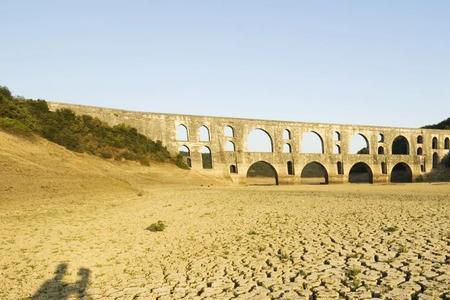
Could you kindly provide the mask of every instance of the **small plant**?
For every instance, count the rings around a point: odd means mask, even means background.
[[[407,248],[406,246],[402,244],[403,245],[399,245],[398,252],[399,253],[405,253],[407,252]]]
[[[351,283],[351,287],[353,291],[357,291],[355,290],[359,288],[361,284],[361,280],[359,278],[355,277],[352,281]]]
[[[286,251],[280,250],[279,249],[278,255],[277,255],[279,259],[283,262],[285,262],[291,259],[291,257]]]
[[[347,277],[349,277],[349,279],[353,279],[357,277],[361,272],[361,270],[357,267],[353,267],[347,271]]]
[[[353,267],[347,271],[346,275],[350,281],[351,287],[352,290],[354,291],[360,286],[361,282],[359,278],[361,271],[358,267],[355,266]]]
[[[385,262],[389,264],[393,263],[395,260],[395,258],[393,257],[389,258],[385,261]]]
[[[390,227],[386,227],[386,228],[382,230],[387,233],[392,233],[398,230],[398,227],[396,226],[388,226]]]
[[[147,227],[146,230],[153,232],[158,232],[163,231],[166,227],[165,223],[163,221],[159,221],[156,223],[154,223]]]

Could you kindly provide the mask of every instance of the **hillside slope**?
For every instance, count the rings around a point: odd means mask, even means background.
[[[446,118],[448,119],[442,121],[436,124],[430,125],[428,125],[421,128],[430,129],[446,129],[446,130],[450,129],[450,118]]]
[[[91,155],[72,152],[58,145],[39,137],[25,138],[19,137],[0,131],[0,182],[0,198],[3,204],[9,200],[21,200],[21,202],[30,202],[37,198],[53,198],[66,195],[75,194],[109,193],[107,194],[128,193],[138,194],[155,184],[199,184],[224,183],[216,179],[202,176],[193,171],[183,170],[170,163],[151,162],[151,166],[143,166],[136,162],[107,160]]]

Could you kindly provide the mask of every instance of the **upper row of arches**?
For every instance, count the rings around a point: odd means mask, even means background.
[[[262,128],[256,128],[250,132],[247,138],[246,149],[249,152],[273,152],[273,142],[269,133]],[[302,138],[301,149],[301,153],[325,153],[324,144],[323,140],[319,133],[313,131],[305,133]],[[370,154],[370,148],[368,139],[362,134],[358,133],[351,138],[349,146],[349,154]],[[406,155],[410,155],[410,144],[406,137],[400,135],[393,140],[392,147],[392,154]],[[282,133],[282,137],[284,142],[282,149],[283,153],[288,153],[292,152],[292,135],[290,130],[284,129]],[[189,132],[185,125],[181,124],[177,126],[176,139],[179,141],[189,141]],[[202,125],[198,130],[198,137],[200,142],[210,142],[210,133],[207,125]],[[336,131],[333,134],[333,154],[341,154],[341,134]],[[384,135],[380,133],[377,140],[379,145],[377,149],[378,154],[385,154],[384,140]],[[230,125],[226,125],[223,132],[224,136],[233,139],[235,134],[234,130]],[[418,146],[416,154],[421,155],[423,154],[422,146],[423,142],[423,135],[418,135],[417,141]],[[235,147],[234,143],[228,140],[225,145],[225,151],[235,151]],[[433,137],[432,142],[432,149],[439,149],[439,141],[437,137]],[[444,141],[444,149],[450,149],[450,140],[447,136]]]
[[[179,124],[176,129],[176,140],[179,141],[188,141],[189,139],[189,132],[187,127],[183,124]],[[209,128],[205,125],[203,125],[199,128],[198,133],[199,141],[204,142],[210,141],[210,135]],[[228,125],[224,127],[224,136],[227,137],[234,137],[234,130],[230,125],[229,127]]]
[[[254,129],[249,135],[247,141],[247,150],[250,152],[273,152],[273,143],[269,134],[265,131],[261,129]],[[301,149],[302,153],[325,153],[323,138],[316,132],[312,131],[304,134],[302,138]],[[370,154],[370,148],[368,139],[363,134],[356,134],[350,139],[349,152],[351,154]],[[408,140],[403,136],[399,136],[394,139],[392,146],[392,154],[405,155],[410,154],[410,148]],[[288,153],[292,152],[292,145],[289,143],[285,143],[282,149],[284,153]],[[334,144],[333,151],[334,154],[341,154],[341,146],[338,144]],[[378,146],[378,154],[385,154],[384,146]],[[340,139],[340,134],[338,133],[334,137]]]

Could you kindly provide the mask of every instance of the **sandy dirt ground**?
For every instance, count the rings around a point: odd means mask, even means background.
[[[27,141],[0,132],[0,299],[281,299],[450,299],[450,184],[271,186],[238,186],[166,165],[153,164],[150,168],[127,162],[112,162],[82,154],[75,154],[41,139]],[[162,220],[167,227],[162,231],[153,232],[146,229],[149,225]]]

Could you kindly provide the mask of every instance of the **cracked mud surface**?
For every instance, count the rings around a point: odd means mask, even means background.
[[[0,299],[22,299],[34,295],[36,299],[56,299],[65,292],[70,300],[77,296],[88,299],[396,299],[450,299],[450,185],[411,184],[390,186],[348,185],[343,186],[237,187],[154,186],[145,190],[141,196],[126,194],[69,195],[0,206]],[[67,271],[59,284],[53,281],[55,269],[63,263],[67,264]],[[161,219],[167,226],[163,232],[151,232],[144,229]],[[80,283],[80,270],[85,270],[86,283]]]

